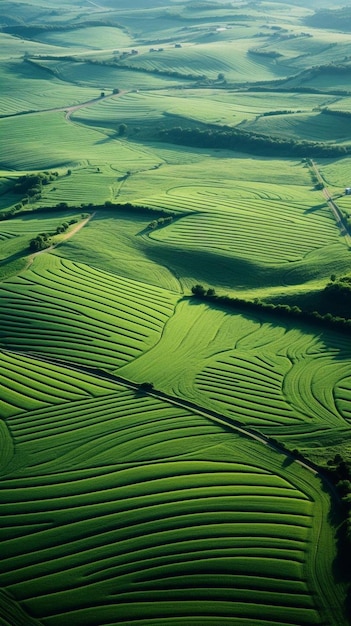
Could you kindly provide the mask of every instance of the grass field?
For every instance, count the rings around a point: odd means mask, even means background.
[[[30,269],[25,273],[0,285],[1,296],[2,338],[3,345],[13,350],[25,350],[44,353],[91,366],[112,369],[138,356],[158,340],[165,321],[172,312],[176,297],[156,287],[113,276],[83,265],[79,265],[47,255],[36,258]]]
[[[17,445],[11,463],[13,468],[21,469],[21,479],[10,465],[2,484],[3,517],[5,534],[0,579],[28,613],[45,625],[70,623],[98,625],[103,621],[126,624],[143,616],[141,623],[171,622],[240,623],[244,620],[257,625],[266,625],[275,614],[280,624],[323,624],[320,614],[330,597],[325,566],[331,562],[330,526],[326,523],[327,499],[319,496],[319,480],[297,465],[283,469],[281,454],[263,452],[259,444],[242,441],[234,434],[229,437],[220,426],[153,398],[141,396],[120,387],[112,391],[105,382],[105,396],[67,401],[61,407],[33,410],[23,419],[19,414],[8,419],[8,428]],[[326,549],[314,554],[313,547],[316,536]],[[63,384],[57,370],[54,387]],[[338,616],[335,612],[329,623],[337,623]],[[19,499],[17,489],[27,487]],[[16,616],[20,607],[11,608]]]
[[[167,324],[161,340],[155,347],[136,362],[121,368],[122,375],[139,381],[152,380],[156,387],[174,395],[190,398],[201,406],[209,407],[271,434],[279,425],[288,426],[308,425],[313,431],[317,425],[321,429],[343,428],[347,423],[349,415],[346,411],[348,382],[346,374],[349,370],[351,354],[348,340],[330,332],[317,336],[312,327],[289,324],[282,320],[272,327],[271,320],[263,314],[246,315],[242,312],[233,313],[185,300],[177,305],[175,314]],[[340,387],[337,404],[334,397],[334,387]],[[188,365],[184,373],[184,361]]]
[[[66,0],[46,7],[41,0],[3,0],[0,45],[0,434],[1,505],[0,625],[12,626],[348,626],[344,602],[347,594],[346,549],[339,541],[348,524],[338,488],[323,473],[342,454],[339,470],[348,471],[351,452],[351,349],[348,335],[331,324],[302,322],[303,316],[281,314],[257,304],[240,308],[189,296],[195,283],[233,297],[318,308],[330,276],[350,274],[350,251],[307,158],[274,158],[271,154],[190,147],[163,142],[162,129],[230,127],[278,138],[350,145],[349,118],[320,112],[327,107],[347,114],[351,100],[346,65],[351,54],[349,34],[310,26],[316,3],[310,0],[304,7],[285,3],[171,2],[148,0],[89,2]],[[323,180],[344,214],[351,216],[349,158],[325,159],[312,156]],[[74,220],[46,251],[32,254],[29,241]],[[45,180],[21,176],[46,172]]]
[[[292,137],[299,139],[311,141],[337,143],[342,144],[344,143],[349,144],[351,139],[351,131],[342,116],[331,116],[317,112],[305,114],[305,113],[261,117],[253,122],[249,122],[244,125],[244,129],[266,135],[272,135],[289,138]]]

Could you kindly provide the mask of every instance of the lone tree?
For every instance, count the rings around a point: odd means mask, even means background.
[[[126,133],[127,129],[127,125],[123,123],[119,125],[118,130],[118,135],[120,136],[124,136]]]
[[[154,386],[152,382],[143,382],[139,384],[139,389],[142,391],[149,392],[153,390]]]

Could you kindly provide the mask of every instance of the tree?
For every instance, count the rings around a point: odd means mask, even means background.
[[[143,391],[149,392],[153,390],[154,386],[152,382],[143,382],[139,384],[139,388],[142,392]]]
[[[198,296],[204,296],[206,291],[202,284],[196,284],[196,285],[192,287],[191,292],[192,290],[193,295]]]
[[[118,130],[118,135],[120,136],[124,136],[126,133],[127,129],[127,125],[123,123],[119,125]]]

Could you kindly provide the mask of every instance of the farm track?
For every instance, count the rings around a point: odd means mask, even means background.
[[[28,262],[25,268],[26,271],[32,264],[36,256],[46,252],[49,252],[56,248],[63,243],[64,243],[80,230],[95,216],[95,212],[91,214],[90,213],[89,217],[83,220],[72,229],[69,233],[65,233],[59,242],[54,244],[49,247],[34,253],[28,257]]]
[[[44,109],[36,110],[25,111],[17,113],[5,115],[0,116],[0,119],[15,117],[19,117],[31,115],[36,115],[44,113],[57,112],[65,111],[65,119],[69,120],[72,113],[82,108],[96,104],[97,102],[114,97],[119,97],[128,93],[128,90],[122,90],[117,94],[110,94],[98,97],[76,105],[68,105],[60,107],[56,107]]]
[[[291,459],[295,460],[298,464],[312,472],[315,476],[319,475],[339,502],[339,497],[333,485],[326,476],[322,475],[318,466],[305,458],[296,460],[295,456],[278,444],[271,442],[269,437],[251,428],[248,428],[240,424],[237,420],[233,420],[211,409],[207,409],[191,401],[176,397],[159,390],[153,389],[152,391],[142,392],[157,399],[163,400],[181,408],[189,409],[223,426],[270,447],[274,450],[284,454]],[[41,361],[63,366],[74,371],[92,375],[102,379],[118,383],[123,385],[129,389],[135,391],[140,392],[140,385],[129,380],[121,376],[107,372],[98,368],[69,363],[64,360],[50,357],[34,352],[26,352],[27,356],[32,356]],[[4,350],[5,353],[14,354],[23,354],[15,350]]]
[[[331,210],[341,234],[344,238],[349,248],[351,248],[351,235],[342,213],[340,209],[335,201],[332,197],[328,188],[326,187],[325,182],[316,165],[312,159],[311,162],[311,167],[316,176],[317,180],[322,186],[322,192],[325,198],[327,203]]]

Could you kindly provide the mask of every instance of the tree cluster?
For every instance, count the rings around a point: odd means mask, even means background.
[[[63,222],[62,224],[58,225],[55,231],[47,233],[39,233],[36,237],[31,239],[29,243],[29,248],[31,252],[37,252],[46,249],[52,245],[52,241],[51,237],[64,233],[70,226],[78,222],[77,218],[73,218],[68,222]]]
[[[169,224],[173,221],[173,216],[169,216],[167,217],[163,217],[159,218],[156,220],[154,220],[148,224],[148,228],[151,230],[156,230],[154,229],[160,228]]]

